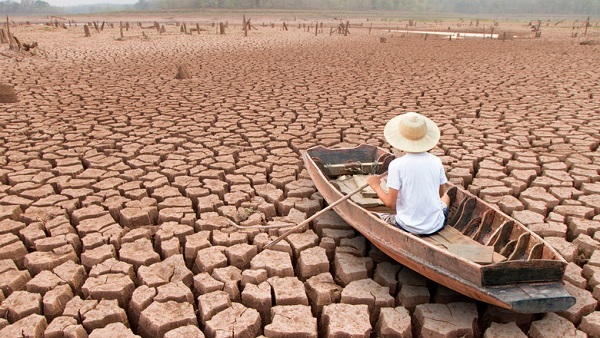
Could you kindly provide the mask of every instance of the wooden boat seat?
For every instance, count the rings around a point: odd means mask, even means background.
[[[341,177],[333,181],[332,181],[344,195],[346,195],[353,191],[363,184],[368,176],[366,175],[354,175],[351,177]],[[351,200],[365,208],[375,208],[384,206],[383,202],[379,199],[373,190],[369,187],[362,192],[356,194],[351,197]],[[382,183],[382,187],[385,191],[388,188]]]
[[[486,246],[465,235],[455,228],[450,226],[446,226],[436,234],[430,236],[420,237],[425,241],[438,247],[450,250],[452,253],[475,262],[482,265],[505,261],[506,257],[495,252],[493,246]]]

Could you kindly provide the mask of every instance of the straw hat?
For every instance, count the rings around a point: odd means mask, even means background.
[[[384,129],[384,136],[388,143],[395,148],[408,152],[414,153],[425,152],[433,148],[438,142],[440,138],[440,131],[436,124],[430,119],[424,116],[414,112],[409,112],[393,118],[387,123]]]

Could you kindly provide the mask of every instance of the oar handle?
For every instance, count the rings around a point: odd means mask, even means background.
[[[302,227],[323,214],[328,211],[332,209],[336,206],[352,197],[354,195],[368,187],[369,186],[368,182],[363,184],[343,197],[337,200],[333,203],[328,206],[300,223],[292,227],[285,232],[274,240],[264,246],[265,250],[266,249],[270,248],[279,242],[297,229]],[[381,179],[387,175],[387,171],[377,176]]]

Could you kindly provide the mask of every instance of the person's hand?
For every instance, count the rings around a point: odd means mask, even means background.
[[[371,188],[375,188],[376,186],[380,186],[380,178],[376,175],[372,175],[368,177],[366,181],[369,185]]]

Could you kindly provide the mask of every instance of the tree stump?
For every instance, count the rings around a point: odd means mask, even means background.
[[[191,74],[189,72],[188,68],[186,64],[183,64],[178,67],[178,71],[175,78],[178,79],[189,79],[191,78]]]
[[[1,84],[0,82],[0,103],[15,103],[19,101],[15,92],[13,86],[6,84]]]
[[[90,30],[89,31],[89,27],[86,23],[84,26],[84,29],[85,37],[91,37]]]
[[[7,44],[8,42],[8,37],[5,32],[4,29],[0,29],[0,44]]]

